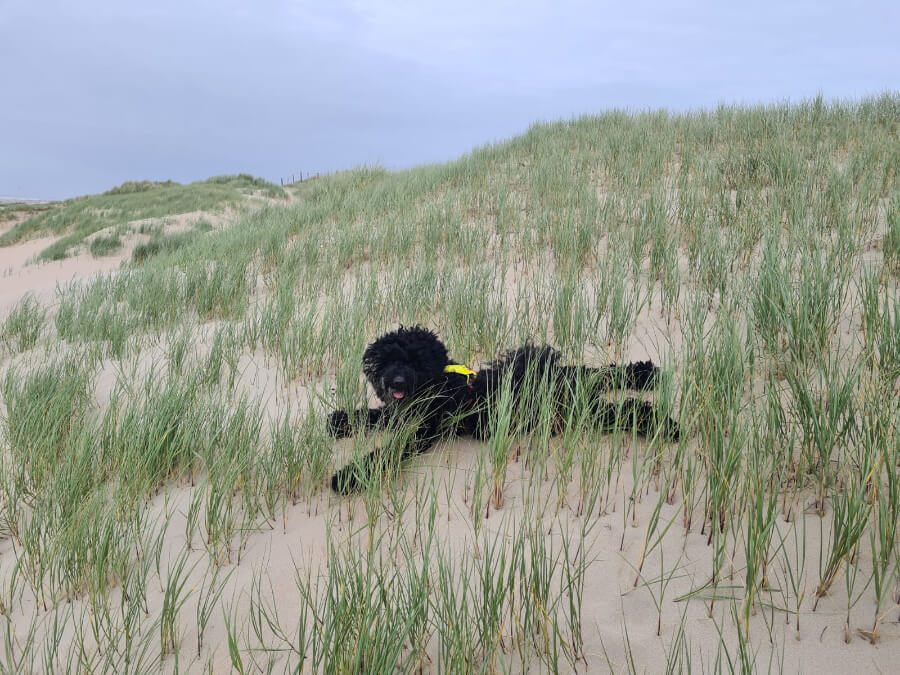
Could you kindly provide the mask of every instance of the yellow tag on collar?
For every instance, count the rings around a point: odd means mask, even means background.
[[[467,379],[467,384],[471,383],[471,379],[476,375],[476,372],[462,365],[453,364],[445,367],[444,370],[445,373],[453,373],[463,375],[465,375]]]

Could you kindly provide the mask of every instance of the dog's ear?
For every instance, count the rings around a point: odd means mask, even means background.
[[[415,356],[416,359],[434,373],[438,373],[443,372],[444,367],[449,363],[449,359],[446,347],[434,332],[417,326],[415,330],[417,334],[414,344]]]
[[[385,338],[388,336],[382,336],[377,340],[368,345],[363,355],[362,363],[364,375],[368,378],[371,379],[375,373],[382,369],[388,359],[388,355],[385,348],[387,346]]]

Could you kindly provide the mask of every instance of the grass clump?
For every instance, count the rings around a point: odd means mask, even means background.
[[[122,241],[118,232],[114,232],[110,234],[97,236],[92,238],[89,248],[91,255],[95,257],[101,257],[111,255],[120,249],[122,245]]]
[[[193,226],[191,230],[166,234],[159,231],[153,232],[150,240],[137,245],[132,254],[132,262],[141,263],[152,257],[164,253],[171,253],[182,248],[192,241],[199,235],[211,230],[212,226],[206,220],[201,220]]]
[[[41,304],[30,292],[24,296],[14,307],[4,321],[0,330],[0,343],[8,353],[19,353],[33,348],[36,344],[46,320],[46,311]]]
[[[156,189],[173,187],[178,184],[171,180],[163,181],[146,181],[127,181],[103,193],[104,196],[121,195],[133,194],[145,192]]]

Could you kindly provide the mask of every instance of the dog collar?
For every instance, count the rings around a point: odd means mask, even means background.
[[[476,376],[476,372],[462,365],[453,364],[445,367],[444,370],[445,373],[453,373],[462,375],[466,376],[467,380],[467,384],[471,384],[471,379]]]

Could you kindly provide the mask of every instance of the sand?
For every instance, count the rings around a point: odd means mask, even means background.
[[[656,586],[634,588],[637,565],[650,513],[661,496],[653,490],[642,495],[633,515],[623,519],[631,484],[631,459],[627,460],[607,502],[580,518],[573,514],[577,498],[573,485],[555,525],[548,516],[544,529],[557,544],[566,525],[576,529],[590,522],[589,553],[592,557],[584,590],[584,649],[586,660],[578,670],[627,672],[629,650],[639,672],[664,673],[668,651],[683,620],[695,669],[716,670],[716,650],[721,638],[735,656],[736,638],[728,602],[699,597],[689,601],[676,599],[709,581],[712,553],[696,513],[692,530],[685,534],[680,500],[661,508],[661,522],[673,521],[672,532],[644,563],[643,579],[656,579],[661,562],[666,573],[676,572],[663,592]],[[873,607],[869,593],[852,609],[849,645],[845,640],[846,593],[839,580],[813,613],[811,600],[818,577],[818,541],[830,537],[830,517],[820,518],[802,502],[795,509],[806,523],[807,555],[799,634],[795,629],[796,617],[778,611],[767,617],[763,608],[750,622],[758,668],[795,672],[895,672],[900,658],[900,610],[892,608],[880,629],[880,640],[874,647],[855,630],[870,627]],[[364,547],[365,510],[361,498],[338,498],[325,489],[311,499],[287,506],[282,520],[249,535],[238,564],[235,554],[221,569],[229,576],[222,598],[245,634],[252,581],[257,573],[265,572],[265,586],[289,634],[301,599],[294,580],[296,571],[321,575],[327,555],[328,531],[340,546]],[[130,256],[130,246],[114,256],[95,258],[83,252],[58,262],[27,263],[54,239],[45,236],[0,249],[0,318],[28,292],[52,306],[56,286],[114,271]],[[451,548],[475,555],[467,485],[474,471],[480,446],[472,440],[443,443],[434,451],[413,461],[401,480],[410,485],[432,478],[448,491],[437,517],[439,538]],[[211,664],[215,673],[231,671],[223,614],[219,608],[211,616],[199,658],[196,649],[196,593],[190,596],[181,614],[179,668],[185,672],[200,672]],[[164,570],[186,543],[185,528],[188,507],[199,486],[172,485],[148,505],[152,515],[169,519],[162,558]],[[307,393],[302,386],[285,391],[272,369],[258,353],[242,360],[241,386],[262,395],[273,415],[284,404],[304,401]],[[662,344],[677,352],[681,341],[677,326],[669,327],[654,305],[642,315],[626,358],[668,360],[673,355],[659,352]],[[503,509],[491,512],[482,525],[487,533],[511,532],[524,518],[521,495],[522,463],[512,465]],[[208,553],[195,540],[187,561],[192,568],[189,586],[196,590],[211,571]],[[25,593],[12,613],[13,624],[28,625],[34,612],[43,614],[34,598]],[[8,540],[0,543],[0,580],[5,579],[15,555]],[[160,585],[151,582],[148,603],[151,615],[159,614],[163,600]],[[743,582],[738,558],[729,578],[721,581],[720,593]],[[112,385],[113,372],[102,373],[99,398],[105,398]],[[640,455],[644,448],[625,441],[630,459]],[[84,601],[76,598],[64,611],[86,611]],[[276,673],[291,661],[288,655],[275,655]],[[385,531],[395,526],[383,512],[377,526]],[[761,601],[781,605],[780,595],[773,593]],[[340,441],[335,451],[346,454],[351,441]],[[116,603],[121,589],[112,589],[109,603]],[[174,660],[169,656],[162,669],[174,670]],[[687,452],[697,452],[696,441],[688,441]],[[550,513],[556,496],[546,495]],[[788,526],[780,516],[778,527],[785,532]],[[266,655],[257,654],[258,664],[265,664]],[[505,655],[515,665],[515,654]]]

